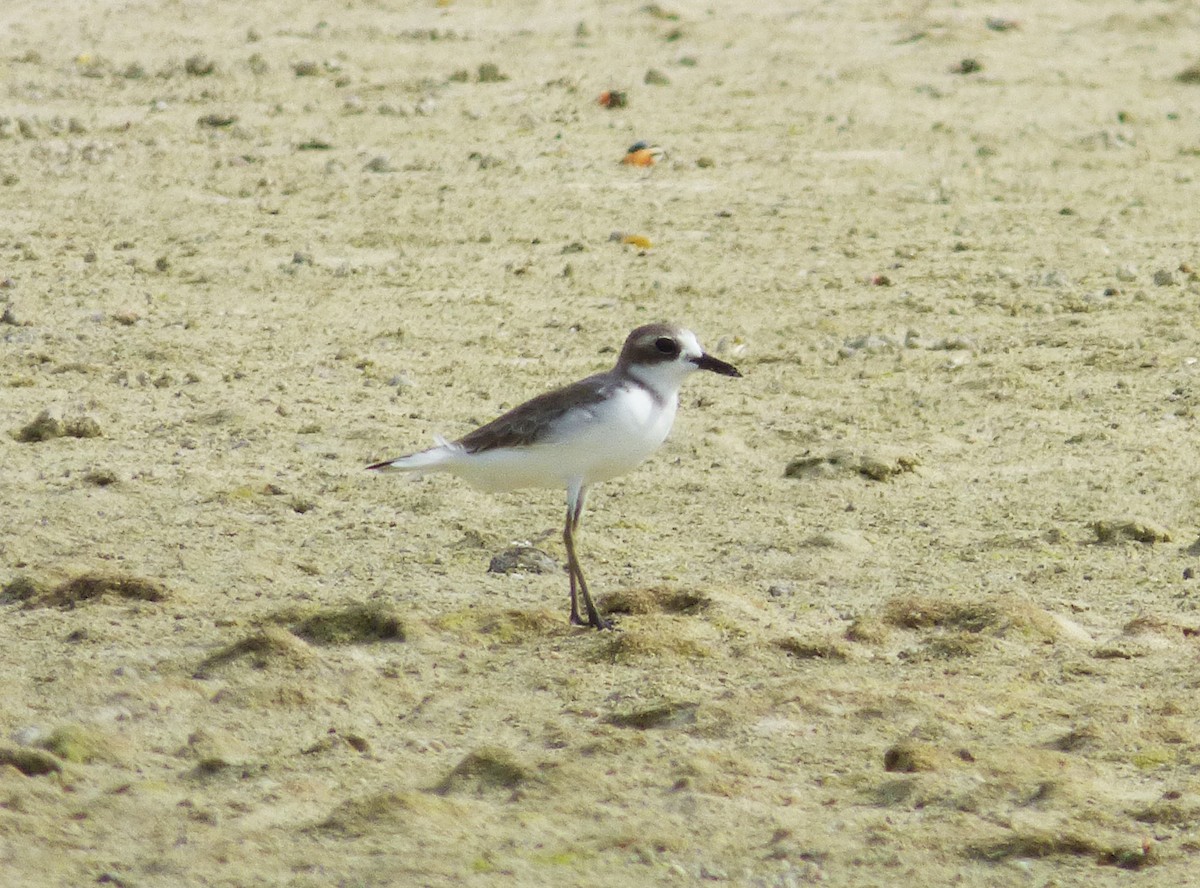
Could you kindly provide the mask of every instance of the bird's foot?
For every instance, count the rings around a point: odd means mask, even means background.
[[[604,618],[597,613],[590,614],[587,620],[583,619],[576,613],[572,613],[570,617],[570,625],[575,626],[589,628],[594,628],[598,630],[613,630],[615,625],[613,620]]]
[[[589,619],[585,625],[589,626],[598,630],[613,630],[615,625],[613,620],[601,617],[597,611],[589,615]]]

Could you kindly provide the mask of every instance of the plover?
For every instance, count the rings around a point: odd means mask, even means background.
[[[570,592],[570,623],[610,629],[612,624],[600,616],[592,600],[574,546],[589,487],[628,472],[652,454],[665,440],[675,419],[681,382],[697,369],[732,377],[742,376],[735,367],[704,352],[692,332],[677,326],[659,323],[638,327],[628,335],[614,368],[535,397],[451,443],[437,437],[436,447],[367,466],[372,470],[414,473],[449,472],[486,491],[505,491],[528,487],[564,487],[568,496],[563,538],[567,555]],[[587,615],[586,623],[580,616],[580,598]]]

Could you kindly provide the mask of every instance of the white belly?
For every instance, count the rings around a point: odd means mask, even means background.
[[[642,387],[633,386],[616,391],[612,398],[565,414],[543,442],[524,447],[499,448],[472,454],[460,453],[446,460],[439,468],[454,473],[482,490],[499,491],[528,487],[565,487],[578,479],[586,486],[624,474],[640,464],[662,444],[671,429],[677,406],[677,397],[660,406]]]

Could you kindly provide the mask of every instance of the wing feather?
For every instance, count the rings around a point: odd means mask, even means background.
[[[464,436],[455,442],[468,453],[478,453],[500,448],[528,446],[535,443],[549,443],[545,437],[547,428],[572,411],[585,410],[606,398],[613,384],[608,374],[598,374],[559,389],[534,397]]]

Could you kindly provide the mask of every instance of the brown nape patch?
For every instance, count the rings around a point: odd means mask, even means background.
[[[87,572],[65,581],[51,589],[28,599],[27,606],[56,606],[66,608],[73,608],[84,602],[107,596],[113,596],[132,601],[161,602],[166,600],[169,596],[166,586],[159,581],[127,574],[100,572]],[[22,591],[30,591],[30,586],[22,586]]]
[[[985,633],[1002,638],[1013,632],[1052,641],[1059,636],[1059,624],[1047,613],[1028,601],[1011,595],[999,596],[990,600],[961,601],[930,596],[911,595],[894,598],[885,603],[882,614],[885,623],[899,628],[919,630],[933,628],[971,633]]]
[[[653,323],[636,328],[627,337],[618,359],[618,366],[628,366],[633,363],[652,364],[674,361],[680,355],[679,330],[673,326],[661,323]],[[672,348],[666,352],[657,348],[658,339],[670,340]]]
[[[534,772],[520,763],[508,750],[495,747],[484,747],[470,753],[461,760],[432,791],[440,795],[455,793],[468,793],[480,796],[490,792],[503,792],[514,793],[522,786],[535,778]]]
[[[619,590],[602,595],[598,601],[598,607],[601,612],[609,615],[614,614],[643,615],[648,614],[673,614],[692,615],[700,613],[711,607],[713,600],[701,593],[658,586],[646,588]]]
[[[362,644],[390,641],[404,642],[409,636],[408,628],[395,609],[383,603],[363,602],[341,606],[283,610],[272,616],[271,622],[277,625],[285,625],[297,636],[312,644],[323,646]]]
[[[198,667],[195,674],[196,678],[206,678],[216,671],[244,663],[257,670],[281,667],[292,669],[299,669],[309,665],[316,660],[316,654],[304,641],[282,628],[271,626],[223,648],[206,658]]]

